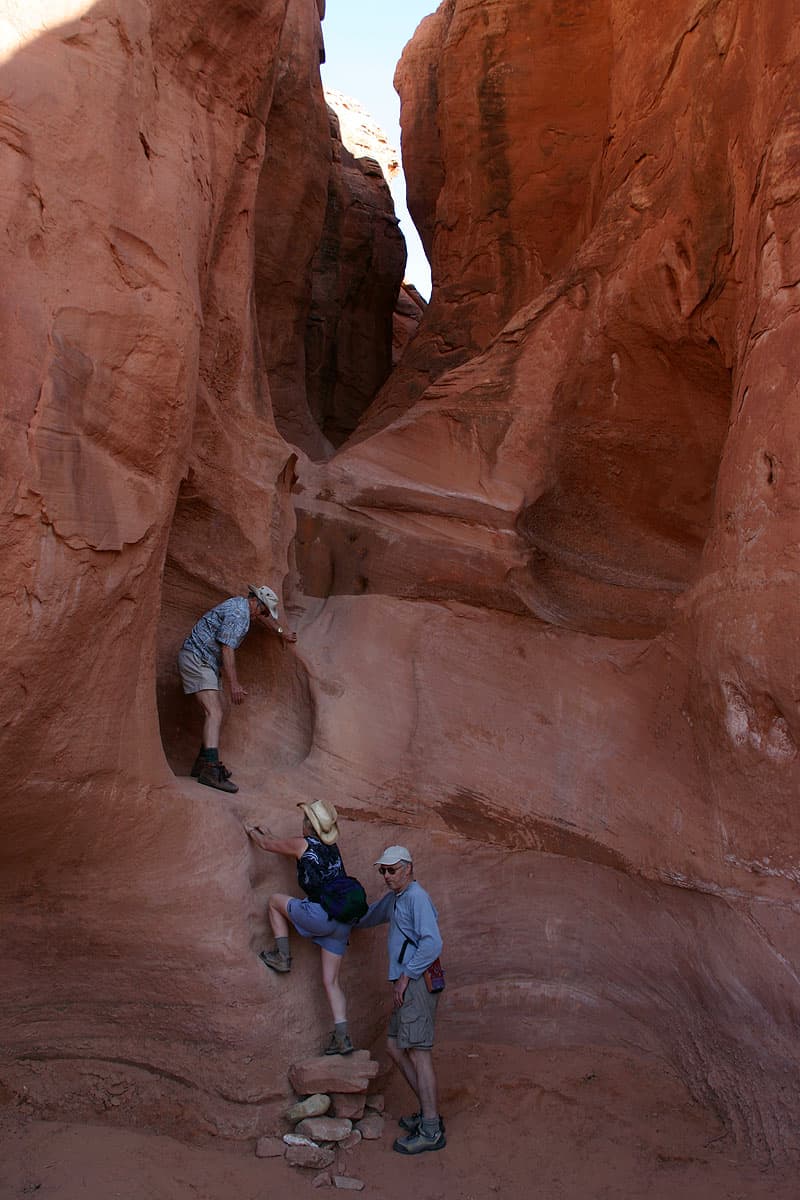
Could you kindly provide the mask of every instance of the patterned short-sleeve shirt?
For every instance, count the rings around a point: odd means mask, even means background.
[[[248,598],[238,596],[224,601],[202,616],[183,643],[184,649],[194,651],[206,665],[212,666],[219,671],[221,656],[221,644],[229,645],[236,650],[250,628],[250,612]]]

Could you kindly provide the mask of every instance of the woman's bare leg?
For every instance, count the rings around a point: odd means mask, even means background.
[[[322,972],[322,979],[335,1024],[346,1021],[346,997],[339,983],[339,974],[343,956],[337,955],[320,947]]]
[[[289,936],[289,925],[287,909],[288,901],[293,898],[284,894],[274,894],[269,897],[268,906],[268,917],[271,929],[276,938]]]

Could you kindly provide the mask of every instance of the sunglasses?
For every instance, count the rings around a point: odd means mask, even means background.
[[[378,869],[381,874],[384,875],[388,874],[393,875],[398,871],[402,869],[406,864],[399,864],[394,866],[387,866],[381,865]]]

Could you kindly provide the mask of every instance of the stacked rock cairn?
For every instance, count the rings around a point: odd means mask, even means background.
[[[299,1100],[286,1111],[286,1118],[293,1130],[281,1136],[261,1137],[256,1148],[257,1157],[283,1157],[289,1165],[317,1172],[313,1180],[314,1187],[332,1187],[344,1190],[363,1190],[365,1183],[347,1173],[347,1152],[353,1150],[363,1139],[374,1140],[382,1136],[384,1128],[384,1097],[369,1092],[371,1082],[379,1072],[379,1065],[365,1049],[346,1056],[322,1056],[294,1064],[289,1071],[289,1081]]]

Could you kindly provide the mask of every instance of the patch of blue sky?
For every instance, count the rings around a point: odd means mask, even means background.
[[[384,130],[393,146],[400,148],[399,99],[393,87],[394,70],[403,50],[423,18],[436,10],[439,0],[327,0],[323,32],[325,40],[326,60],[321,71],[325,87],[344,93],[360,103]],[[402,173],[392,186],[396,210],[408,248],[407,281],[413,284],[427,300],[430,295],[430,269],[417,233],[406,207],[405,182]]]

